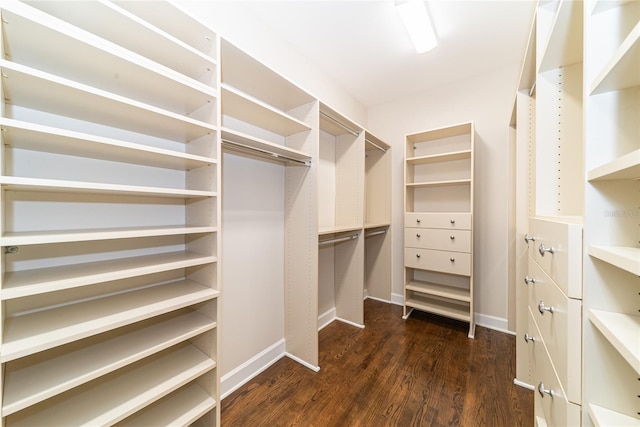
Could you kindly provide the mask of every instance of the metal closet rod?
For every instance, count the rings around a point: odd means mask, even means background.
[[[304,161],[268,151],[260,149],[246,145],[233,141],[225,139],[220,139],[223,143],[231,145],[242,150],[252,152],[256,152],[263,155],[267,155],[276,159],[285,161],[294,162],[306,166],[310,166],[310,161]]]
[[[321,111],[320,110],[320,115],[321,115],[346,130],[351,134],[356,137],[360,135],[360,132],[355,131],[338,120],[327,114]]]
[[[388,231],[386,230],[378,230],[380,231],[376,231],[370,232],[365,234],[365,238],[374,236],[384,234]]]
[[[319,246],[342,242],[356,239],[359,237],[359,233],[357,233],[352,235],[348,236],[330,239],[324,240],[320,240],[318,243]]]
[[[365,138],[366,143],[367,142],[379,150],[385,152],[386,154],[387,150],[387,149],[383,147],[380,146],[374,142],[370,140]]]

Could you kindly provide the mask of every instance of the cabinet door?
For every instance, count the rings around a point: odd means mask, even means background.
[[[408,247],[430,249],[460,252],[470,252],[471,244],[471,232],[468,230],[454,230],[436,229],[414,228],[405,228],[405,246]]]
[[[470,275],[471,258],[470,254],[466,253],[454,252],[412,248],[405,248],[405,266],[411,268],[437,271],[446,273],[466,276]]]
[[[405,226],[410,227],[438,228],[445,229],[460,229],[471,230],[472,216],[468,213],[405,213]]]

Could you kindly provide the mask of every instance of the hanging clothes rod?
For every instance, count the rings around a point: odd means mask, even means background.
[[[387,232],[386,228],[385,230],[381,230],[370,232],[365,234],[365,238],[366,238],[378,235],[384,234]]]
[[[238,149],[239,151],[243,151],[253,153],[257,153],[271,157],[275,159],[284,161],[297,163],[306,166],[310,166],[311,162],[292,158],[281,154],[275,153],[265,150],[260,149],[246,145],[233,141],[225,139],[221,139],[222,142],[228,145],[232,145],[234,149]]]
[[[356,234],[349,236],[342,237],[324,240],[320,240],[318,243],[319,246],[342,242],[357,239],[360,233],[356,233]]]
[[[344,129],[348,132],[354,136],[358,137],[360,133],[355,131],[349,127],[345,125],[336,119],[325,113],[321,111],[320,110],[320,115],[323,116],[340,127]]]
[[[382,147],[370,140],[365,138],[366,143],[367,142],[379,150],[385,152],[385,153],[387,152],[387,148]]]

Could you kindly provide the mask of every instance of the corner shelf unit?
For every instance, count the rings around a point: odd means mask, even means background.
[[[640,129],[637,122],[640,111],[640,2],[587,1],[585,5],[584,25],[585,35],[585,70],[584,74],[585,108],[585,136],[584,140],[586,180],[585,184],[585,258],[583,339],[584,355],[584,406],[583,421],[585,426],[618,425],[640,425],[640,403],[638,399],[638,380],[640,376],[640,319],[638,304],[640,289],[640,241],[639,236],[638,195],[640,191]]]
[[[474,134],[473,121],[438,129],[407,135],[405,151],[405,253],[404,257],[405,273],[404,318],[408,317],[413,309],[417,309],[463,321],[469,323],[469,337],[473,339],[475,328],[473,305],[473,222]]]
[[[0,361],[2,365],[2,425],[109,425],[151,417],[161,406],[164,419],[209,426],[220,426],[218,358],[218,303],[220,287],[217,251],[219,235],[218,36],[171,4],[147,3],[143,9],[153,18],[151,22],[128,10],[129,5],[106,2],[4,2],[1,7],[3,33],[0,64],[4,104],[0,124],[0,186],[2,266],[0,280]],[[176,20],[189,23],[190,31],[210,39],[206,46],[193,46],[173,24]]]

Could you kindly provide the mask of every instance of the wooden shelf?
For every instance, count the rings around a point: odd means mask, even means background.
[[[468,289],[463,289],[445,285],[420,281],[410,281],[405,287],[406,289],[428,295],[437,296],[457,301],[466,302],[470,302],[470,294]]]
[[[246,147],[252,148],[259,151],[273,153],[279,156],[307,163],[311,161],[311,156],[303,152],[281,145],[277,144],[236,131],[226,128],[221,128],[221,134],[223,141],[228,140]]]
[[[216,197],[218,193],[210,191],[206,191],[164,188],[110,184],[87,182],[32,178],[5,176],[0,176],[0,184],[4,190],[10,191],[29,192],[68,193],[114,195],[145,197],[177,198],[181,199],[196,198]]]
[[[179,170],[187,170],[206,166],[217,163],[217,159],[185,153],[108,138],[6,118],[0,118],[0,127],[2,131],[2,141],[5,146],[21,149],[54,153],[127,163]]]
[[[330,226],[325,226],[319,227],[318,232],[319,236],[330,234],[339,233],[343,233],[353,231],[357,231],[362,230],[362,225],[332,225]]]
[[[470,123],[463,123],[430,130],[406,136],[406,142],[409,143],[414,144],[436,140],[468,134],[473,133],[473,125]]]
[[[607,246],[591,245],[588,250],[589,255],[608,263],[616,267],[629,272],[637,276],[640,276],[640,248],[613,246]]]
[[[184,226],[171,226],[169,227],[143,227],[100,229],[68,230],[41,231],[31,232],[6,232],[0,238],[0,246],[15,246],[37,244],[59,243],[132,238],[163,236],[195,234],[213,233],[217,231],[217,227],[199,226],[186,227]]]
[[[598,74],[590,86],[590,95],[640,86],[640,22],[638,22],[631,32],[622,43],[611,59]]]
[[[637,373],[640,374],[640,354],[638,350],[640,347],[640,316],[635,316],[592,309],[589,309],[589,319]]]
[[[74,31],[67,28],[74,26],[91,32],[88,34],[82,34],[83,38],[101,38],[102,45],[107,40],[128,50],[142,56],[147,62],[151,59],[156,62],[155,67],[161,64],[184,75],[198,80],[208,74],[211,82],[215,82],[215,58],[166,32],[158,28],[126,10],[131,7],[124,2],[117,4],[106,2],[82,2],[71,8],[60,7],[51,2],[37,2],[35,7],[64,21],[51,20],[54,27],[64,29],[64,33],[79,33],[78,28]],[[214,35],[207,30],[209,50],[215,52]],[[146,9],[148,15],[150,8],[156,15],[160,6],[156,5],[151,8],[147,6],[135,11],[139,12]],[[172,6],[170,21],[179,19],[180,15]],[[194,27],[194,23],[192,19],[187,26],[191,31]],[[193,43],[202,44],[203,39]],[[65,21],[73,25],[66,24]]]
[[[446,302],[442,300],[435,301],[429,298],[414,295],[406,301],[405,305],[417,309],[439,315],[445,316],[450,318],[467,322],[470,322],[469,304],[461,304]]]
[[[295,108],[315,101],[315,99],[289,81],[254,59],[227,41],[222,39],[221,44],[222,80],[223,86],[236,88],[251,97],[259,100],[261,104],[267,105],[282,112],[290,111]],[[255,76],[260,76],[259,80]]]
[[[390,222],[377,222],[375,223],[365,223],[364,225],[364,229],[367,230],[378,228],[388,227],[391,225]]]
[[[556,68],[582,62],[583,56],[582,36],[583,30],[583,3],[580,1],[560,0],[548,39],[546,42],[544,52],[537,72],[543,72]]]
[[[182,280],[177,282],[134,290],[105,297],[48,309],[5,319],[5,326],[2,347],[0,351],[0,359],[3,363],[9,361],[136,322],[215,298],[219,292],[189,280]]]
[[[2,409],[5,416],[9,415],[37,403],[124,367],[216,327],[215,322],[210,319],[195,312],[189,312],[159,322],[96,342],[75,349],[43,360],[37,360],[32,363],[21,363],[15,370],[11,364],[5,371],[4,396]]]
[[[222,114],[226,115],[276,133],[285,136],[289,136],[304,131],[310,130],[310,126],[303,122],[257,99],[253,98],[231,86],[224,84],[222,87]]]
[[[203,415],[216,407],[216,401],[209,395],[196,383],[192,383],[174,392],[170,395],[156,402],[152,405],[134,414],[118,424],[118,427],[160,426],[164,425],[171,426],[189,426]]]
[[[217,364],[193,345],[179,347],[157,355],[103,379],[99,383],[87,390],[81,389],[77,392],[41,409],[34,413],[21,417],[19,413],[14,415],[16,420],[8,419],[13,426],[54,425],[111,425],[138,411],[214,368]]]
[[[461,151],[444,153],[442,154],[407,158],[406,160],[407,164],[411,164],[415,165],[436,163],[452,161],[458,160],[471,159],[471,150],[463,150]]]
[[[95,284],[150,274],[218,262],[216,257],[189,252],[170,252],[157,254],[60,266],[12,272],[5,272],[3,280],[3,287],[0,294],[2,300],[6,300]]]
[[[407,189],[412,188],[432,187],[441,186],[471,185],[471,179],[464,179],[462,180],[454,180],[438,181],[428,182],[410,183],[406,183]]]
[[[589,171],[587,177],[589,181],[623,179],[640,179],[640,149],[639,149],[618,158],[612,161]]]
[[[632,417],[592,404],[588,404],[588,409],[589,415],[595,427],[608,427],[612,426],[625,427],[637,427],[640,423],[640,419]]]
[[[215,126],[181,115],[63,78],[4,60],[0,59],[0,67],[3,74],[4,94],[8,104],[16,105],[76,118],[109,126],[118,126],[123,129],[183,142],[191,141],[216,131]]]

